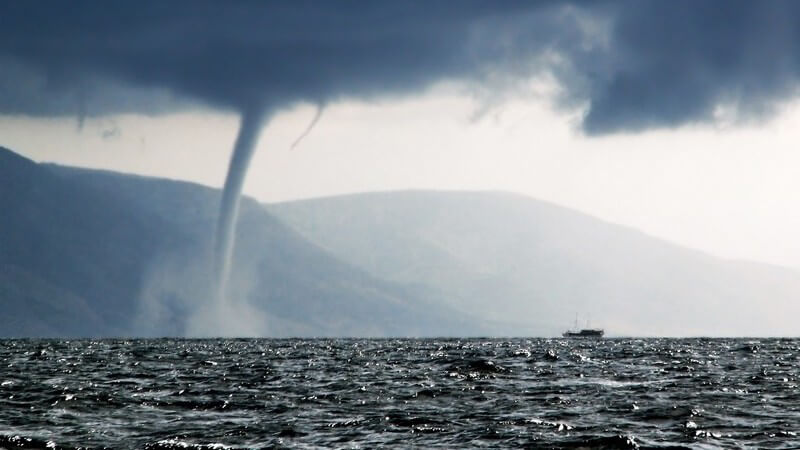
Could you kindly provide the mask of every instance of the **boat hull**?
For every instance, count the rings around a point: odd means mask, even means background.
[[[604,334],[604,330],[596,329],[585,329],[578,331],[568,331],[562,334],[563,337],[568,338],[602,338]]]

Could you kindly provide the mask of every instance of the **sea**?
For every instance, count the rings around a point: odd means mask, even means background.
[[[399,448],[709,449],[716,448],[800,449],[800,339],[228,339],[197,340],[159,339],[151,340],[0,340],[0,449],[140,449]]]

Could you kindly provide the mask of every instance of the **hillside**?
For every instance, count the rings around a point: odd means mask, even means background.
[[[0,301],[4,308],[2,336],[72,336],[122,334],[136,309],[134,300],[147,264],[159,250],[170,248],[180,242],[180,234],[162,226],[158,218],[141,211],[130,210],[105,193],[66,180],[53,174],[48,169],[0,148],[0,211],[0,256],[1,274]]]
[[[508,328],[508,334],[524,334],[533,326],[535,334],[557,334],[573,322],[576,312],[615,335],[797,335],[800,329],[794,319],[800,311],[800,274],[786,269],[765,265],[724,260],[656,239],[635,230],[602,221],[562,207],[513,194],[481,192],[408,192],[362,194],[267,205],[270,211],[312,241],[341,258],[383,279],[423,286],[440,292],[451,307],[498,321],[516,323]]]
[[[402,192],[365,194],[265,205],[244,198],[234,264],[230,307],[220,312],[210,302],[209,250],[220,196],[217,190],[190,183],[36,163],[0,148],[0,303],[5,311],[0,321],[0,336],[313,336],[556,335],[571,325],[576,313],[607,329],[610,335],[798,335],[794,319],[800,311],[800,274],[769,265],[723,260],[555,205],[513,194],[480,192]]]
[[[213,327],[215,311],[209,303],[208,250],[215,220],[219,191],[188,183],[35,163],[0,147],[0,211],[0,305],[5,309],[0,326],[0,337],[241,335],[256,336],[394,336],[486,334],[480,322],[450,309],[426,292],[377,278],[330,255],[281,224],[255,202],[246,200],[242,211],[232,284],[233,305],[226,312],[225,328]]]

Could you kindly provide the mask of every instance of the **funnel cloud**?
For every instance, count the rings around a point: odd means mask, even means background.
[[[226,300],[226,287],[230,272],[231,259],[235,240],[235,231],[241,194],[247,170],[253,155],[254,151],[264,119],[264,110],[257,108],[243,110],[239,130],[232,153],[221,199],[216,234],[214,257],[215,261],[217,300],[220,304],[224,304]]]
[[[309,124],[306,128],[290,146],[290,150],[294,149],[307,137],[319,121],[321,119],[324,109],[324,105],[318,105],[314,116]]]

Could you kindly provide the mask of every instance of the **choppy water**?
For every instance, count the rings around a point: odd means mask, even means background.
[[[267,447],[312,448],[438,447],[627,448],[800,448],[800,392],[797,387],[800,340],[480,340],[319,340],[202,340],[0,341],[0,448],[262,448]]]

